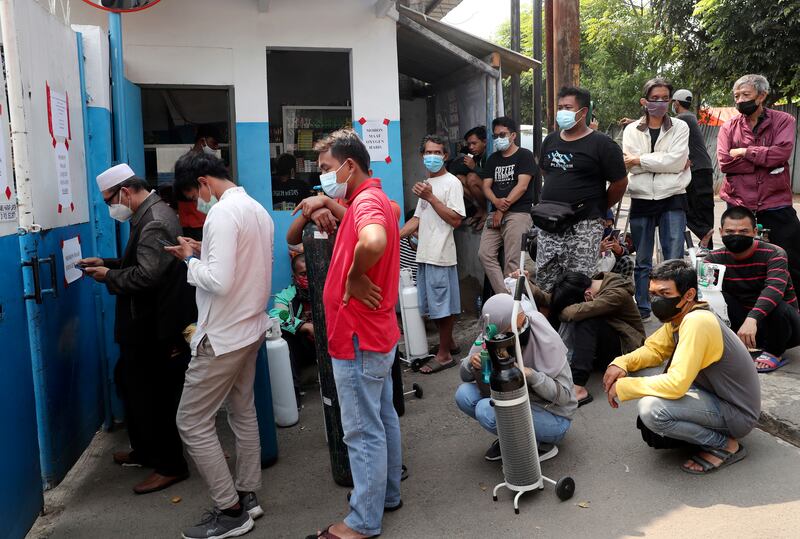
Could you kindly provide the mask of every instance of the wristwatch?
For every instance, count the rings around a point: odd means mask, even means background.
[[[184,261],[186,264],[188,266],[191,260],[197,258],[193,255],[189,255],[188,257],[184,258]]]

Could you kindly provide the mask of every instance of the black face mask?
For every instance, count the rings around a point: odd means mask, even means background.
[[[722,242],[729,251],[736,254],[742,253],[749,249],[753,245],[754,237],[740,234],[731,234],[729,235],[722,236]]]
[[[526,327],[520,330],[519,339],[521,348],[523,349],[527,346],[530,336],[531,332],[531,328],[529,324],[526,324]]]
[[[659,296],[653,296],[651,299],[651,306],[652,314],[656,316],[661,322],[665,323],[669,321],[679,314],[681,309],[676,306],[683,300],[682,296],[667,298]]]
[[[747,101],[736,103],[736,107],[739,112],[747,116],[751,115],[758,109],[758,105],[754,99]]]

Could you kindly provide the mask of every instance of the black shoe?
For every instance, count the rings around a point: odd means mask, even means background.
[[[485,454],[485,460],[490,461],[498,461],[502,459],[500,448],[499,439],[496,439],[492,444]]]

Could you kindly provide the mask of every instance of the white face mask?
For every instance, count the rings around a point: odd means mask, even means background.
[[[134,213],[130,207],[125,205],[121,204],[121,196],[122,192],[121,188],[118,195],[118,199],[120,202],[113,204],[109,205],[109,213],[112,218],[120,222],[125,222],[129,220]]]
[[[210,146],[206,145],[204,145],[203,148],[203,152],[206,154],[216,156],[217,154],[216,150],[212,149]]]
[[[218,199],[210,192],[210,187],[206,186],[209,190],[210,197],[209,201],[205,201],[198,193],[197,204],[197,210],[202,213],[206,214],[210,211],[211,207],[217,203]]]

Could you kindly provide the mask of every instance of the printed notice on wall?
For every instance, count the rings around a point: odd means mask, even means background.
[[[369,152],[371,161],[385,161],[389,155],[388,132],[388,127],[385,122],[375,121],[367,121],[363,123],[362,134],[363,141]]]
[[[17,219],[17,207],[16,200],[11,185],[13,180],[10,176],[10,163],[6,162],[6,146],[5,137],[0,135],[0,221],[13,221]]]
[[[65,280],[67,284],[71,283],[81,278],[83,274],[76,266],[77,262],[82,259],[80,240],[79,236],[62,241],[62,252],[64,267],[64,272]]]
[[[72,200],[72,193],[70,172],[69,155],[67,147],[64,144],[60,143],[55,146],[56,175],[58,188],[58,213],[69,211],[74,211],[74,206]]]
[[[69,138],[69,125],[68,108],[66,94],[57,92],[50,90],[50,110],[52,125],[52,135],[55,137]]]

